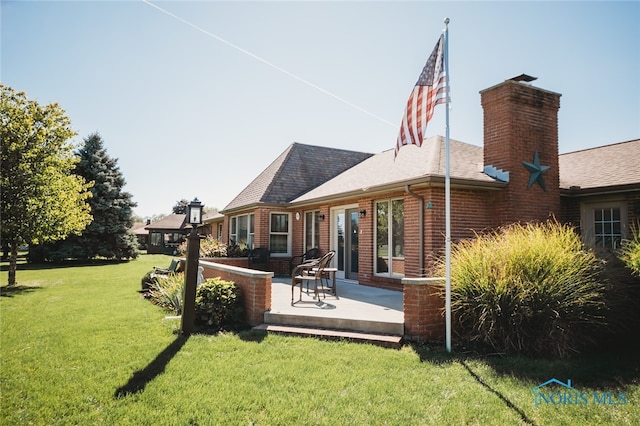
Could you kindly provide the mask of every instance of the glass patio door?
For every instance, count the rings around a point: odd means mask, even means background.
[[[338,277],[353,280],[358,280],[359,233],[359,215],[356,207],[351,209],[338,209],[333,211],[333,222],[334,226],[333,231],[332,245],[334,250],[336,250],[335,266],[338,270]]]

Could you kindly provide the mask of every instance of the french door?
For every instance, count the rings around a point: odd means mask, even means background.
[[[352,207],[338,208],[332,210],[332,231],[331,246],[336,252],[334,263],[338,270],[337,277],[352,280],[358,280],[359,232],[359,215],[357,206]]]

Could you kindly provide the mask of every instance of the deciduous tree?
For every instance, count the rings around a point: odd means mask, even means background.
[[[63,239],[70,234],[79,234],[91,221],[90,208],[86,201],[92,195],[88,190],[91,184],[72,172],[78,160],[73,151],[74,147],[70,139],[75,135],[68,117],[58,104],[40,105],[35,101],[27,99],[26,95],[0,83],[0,115],[1,167],[0,183],[2,195],[0,203],[1,224],[3,244],[9,246],[10,256],[8,284],[15,285],[16,266],[18,247],[24,244],[34,244]]]

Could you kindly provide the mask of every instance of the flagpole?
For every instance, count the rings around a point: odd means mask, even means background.
[[[450,172],[450,138],[449,119],[450,103],[449,80],[448,40],[448,30],[449,18],[445,18],[444,45],[444,52],[446,80],[446,126],[445,149],[445,231],[445,261],[446,265],[445,288],[445,319],[446,323],[445,338],[446,348],[447,352],[451,352],[451,217]]]

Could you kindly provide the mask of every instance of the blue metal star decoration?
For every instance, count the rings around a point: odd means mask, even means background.
[[[550,166],[544,166],[540,165],[539,155],[537,150],[535,151],[533,163],[523,162],[522,163],[530,172],[530,176],[527,188],[529,188],[536,182],[546,191],[544,180],[542,174],[550,168]]]

